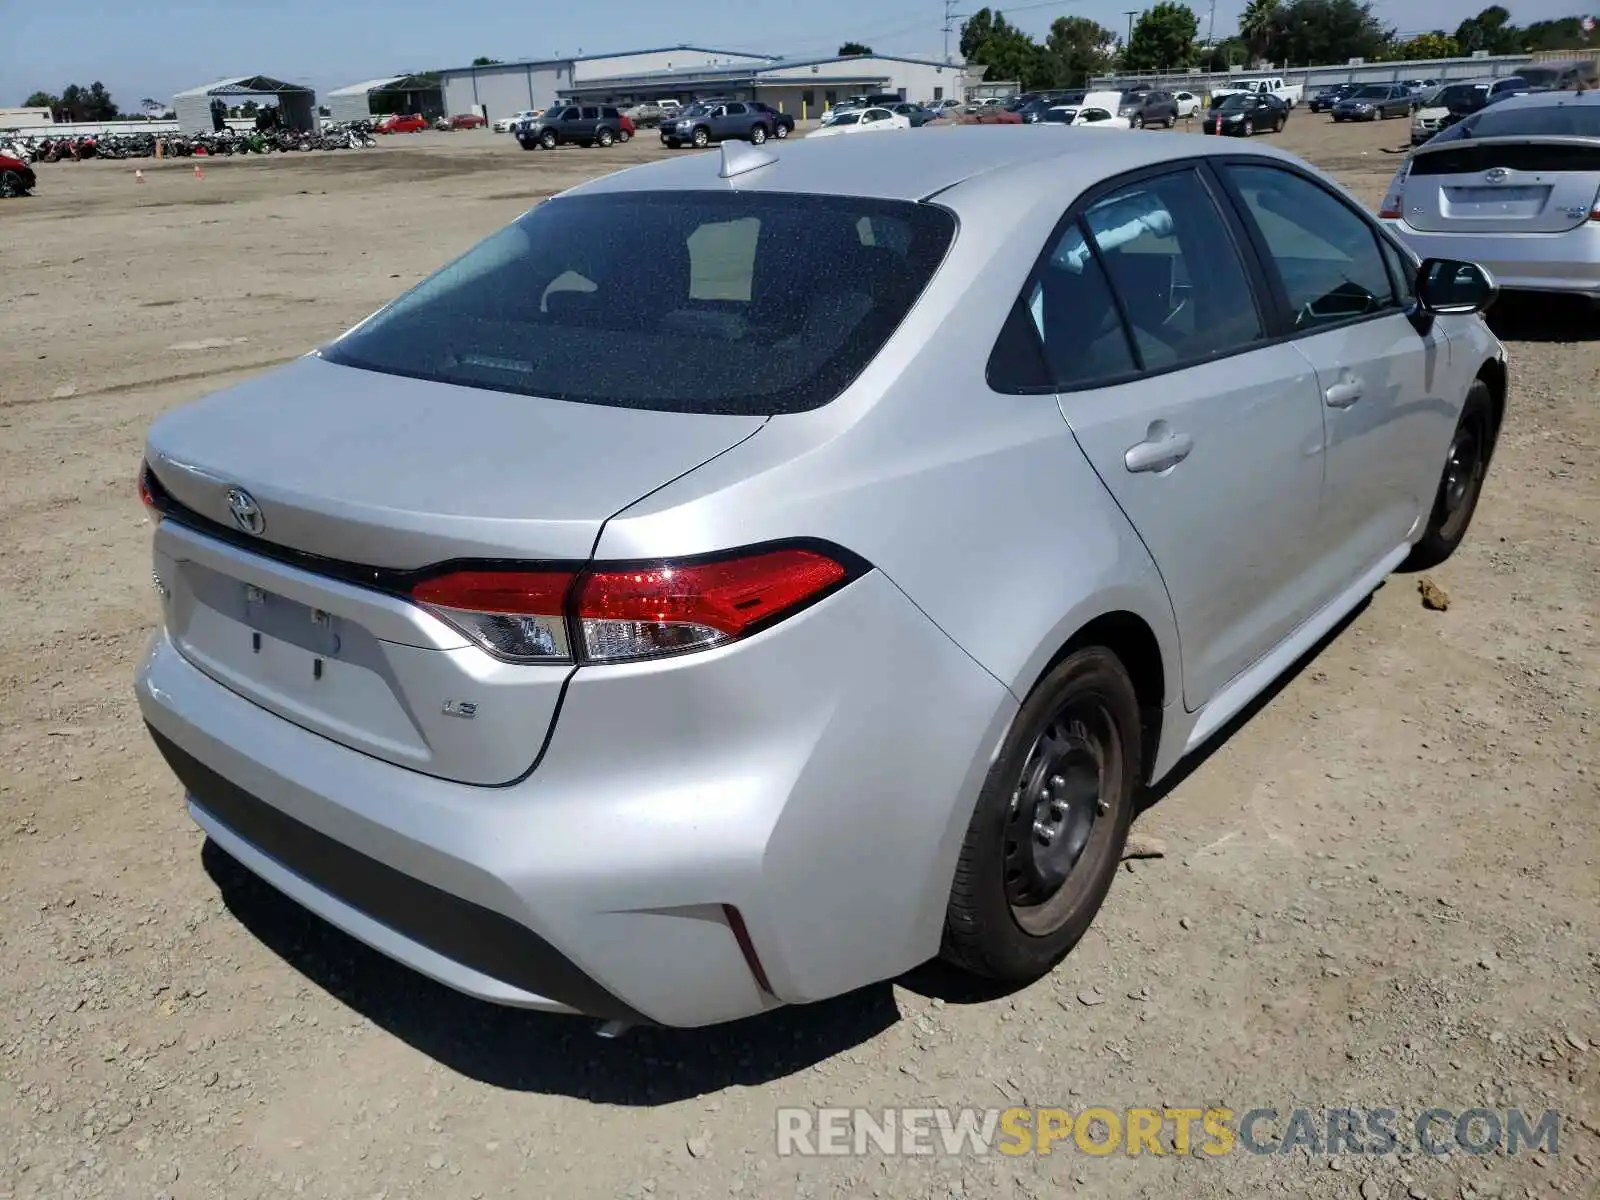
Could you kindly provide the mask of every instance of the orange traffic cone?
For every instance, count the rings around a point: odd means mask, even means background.
[[[194,167],[194,175],[197,180],[204,180],[204,175],[203,170],[200,164],[196,163]]]
[[[135,176],[136,184],[142,184],[145,182],[142,169],[136,169]]]

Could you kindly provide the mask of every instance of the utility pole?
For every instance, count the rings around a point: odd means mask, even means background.
[[[1215,11],[1216,5],[1215,0],[1211,0],[1208,18],[1208,30],[1205,45],[1208,49],[1214,47],[1214,27]]]
[[[1140,10],[1127,10],[1124,14],[1128,19],[1128,25],[1127,42],[1125,42],[1125,48],[1128,43],[1131,43],[1131,39],[1133,30],[1133,18],[1138,15]]]
[[[946,63],[951,62],[949,47],[950,36],[955,27],[954,22],[959,19],[963,19],[967,15],[954,11],[956,0],[943,0],[944,16],[942,28],[944,36],[944,59]]]

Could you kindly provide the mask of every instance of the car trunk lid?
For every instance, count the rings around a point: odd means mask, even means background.
[[[1573,229],[1588,220],[1600,191],[1600,145],[1589,139],[1552,137],[1463,141],[1417,151],[1411,162],[1405,185],[1404,212],[1406,222],[1420,231],[1476,233],[1554,233]]]
[[[755,433],[762,417],[669,413],[558,401],[384,375],[307,358],[157,420],[148,438],[147,461],[170,518],[157,530],[155,568],[168,634],[183,655],[225,687],[302,727],[387,761],[461,782],[498,785],[519,777],[536,761],[571,667],[510,662],[494,658],[445,620],[404,597],[408,583],[439,563],[464,560],[583,563],[608,517]]]

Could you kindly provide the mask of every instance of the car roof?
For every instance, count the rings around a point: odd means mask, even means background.
[[[764,147],[776,161],[726,180],[719,178],[720,154],[683,155],[627,169],[578,185],[564,195],[641,191],[738,188],[753,191],[790,192],[916,201],[978,177],[1023,176],[1045,163],[1064,187],[1086,188],[1104,178],[1168,161],[1240,153],[1244,149],[1230,139],[1227,145],[1189,135],[1148,132],[1113,140],[1088,132],[1082,138],[1044,139],[1024,125],[989,127],[959,126],[943,129],[933,127],[900,136],[834,139],[798,139]],[[1299,161],[1268,146],[1250,146],[1248,154]]]

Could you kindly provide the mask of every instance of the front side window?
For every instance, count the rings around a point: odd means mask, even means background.
[[[1240,193],[1282,281],[1294,329],[1307,329],[1384,312],[1399,305],[1374,229],[1367,220],[1327,190],[1297,174],[1275,168],[1233,164],[1222,168]]]
[[[357,368],[466,386],[620,407],[750,415],[805,411],[830,402],[877,354],[935,273],[954,235],[955,221],[946,210],[927,204],[777,193],[684,191],[560,197],[539,205],[321,351],[327,360]]]

